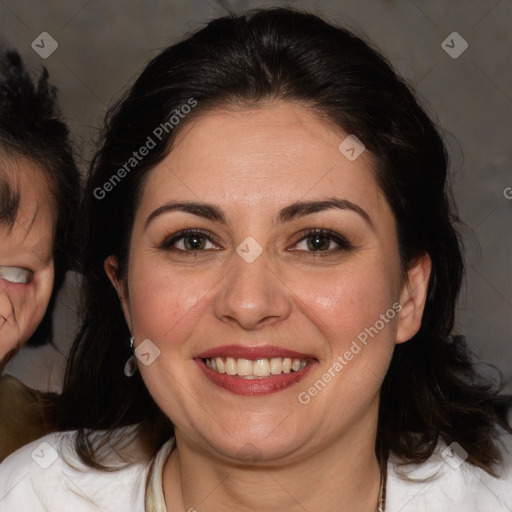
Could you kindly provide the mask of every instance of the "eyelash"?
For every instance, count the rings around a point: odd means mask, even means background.
[[[333,250],[321,251],[299,251],[302,253],[309,253],[306,257],[325,257],[343,251],[350,251],[355,247],[343,236],[328,229],[314,228],[306,231],[300,234],[300,238],[295,241],[294,245],[315,236],[325,237],[334,242],[339,246]],[[192,250],[184,250],[173,247],[177,242],[189,236],[195,235],[199,235],[206,238],[210,242],[215,244],[215,236],[209,231],[198,229],[185,229],[177,232],[168,237],[160,244],[159,249],[169,251],[178,252],[188,257],[196,257],[199,252],[203,252],[212,249]],[[297,252],[297,249],[292,250]]]

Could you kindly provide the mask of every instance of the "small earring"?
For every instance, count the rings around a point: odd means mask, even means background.
[[[132,351],[132,354],[126,362],[124,366],[124,375],[127,377],[132,377],[135,373],[137,370],[137,365],[136,358],[133,352],[134,337],[132,336],[130,339],[130,347]]]

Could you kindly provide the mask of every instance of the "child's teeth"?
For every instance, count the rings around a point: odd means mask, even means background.
[[[205,360],[208,368],[219,373],[224,373],[231,376],[237,375],[246,379],[268,377],[271,375],[279,375],[283,373],[287,374],[302,370],[307,364],[307,360],[302,360],[295,358],[278,358],[251,360],[243,358],[236,359],[231,357],[224,358],[220,357]]]

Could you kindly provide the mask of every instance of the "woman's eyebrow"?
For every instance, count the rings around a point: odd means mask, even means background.
[[[297,201],[283,208],[277,215],[275,223],[282,223],[290,221],[295,218],[300,217],[331,209],[351,210],[361,216],[374,231],[375,227],[368,213],[360,206],[348,200],[334,197],[321,200],[313,201]]]
[[[345,199],[337,198],[326,198],[328,199],[313,201],[297,201],[287,206],[280,210],[274,220],[274,224],[281,224],[292,220],[296,218],[305,216],[331,209],[351,210],[361,216],[372,229],[375,230],[372,220],[366,211],[356,204]],[[227,220],[221,209],[215,205],[201,202],[168,202],[155,210],[147,217],[145,224],[145,228],[156,218],[166,213],[173,211],[178,211],[192,214],[209,220],[227,225]]]
[[[227,225],[226,219],[220,208],[211,204],[200,202],[168,202],[151,213],[146,220],[145,225],[145,229],[149,224],[149,223],[159,216],[166,213],[174,211],[179,211],[192,214],[201,217]]]

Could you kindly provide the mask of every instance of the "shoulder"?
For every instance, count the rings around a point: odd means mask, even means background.
[[[0,378],[0,462],[18,448],[38,438],[44,434],[44,410],[40,393],[29,388],[13,377],[7,375]]]
[[[48,435],[27,445],[10,456],[0,466],[0,511],[5,512],[17,512],[21,510],[62,512],[77,511],[83,512],[94,511],[110,512],[144,510],[145,485],[149,464],[147,459],[123,465],[117,471],[103,471],[87,467],[80,461],[73,448],[75,432],[66,432]]]
[[[504,464],[498,469],[499,477],[493,477],[483,470],[464,461],[464,452],[459,445],[454,444],[449,446],[440,442],[431,458],[422,465],[410,465],[399,467],[397,459],[391,458],[388,465],[387,508],[388,512],[432,512],[451,512],[455,510],[463,510],[467,512],[509,512],[512,501],[512,437],[508,435],[502,437],[504,448]]]
[[[40,400],[41,393],[28,387],[16,378],[9,375],[0,376],[0,405],[16,410],[16,409],[20,410],[24,408],[26,404],[30,404],[41,401]]]

